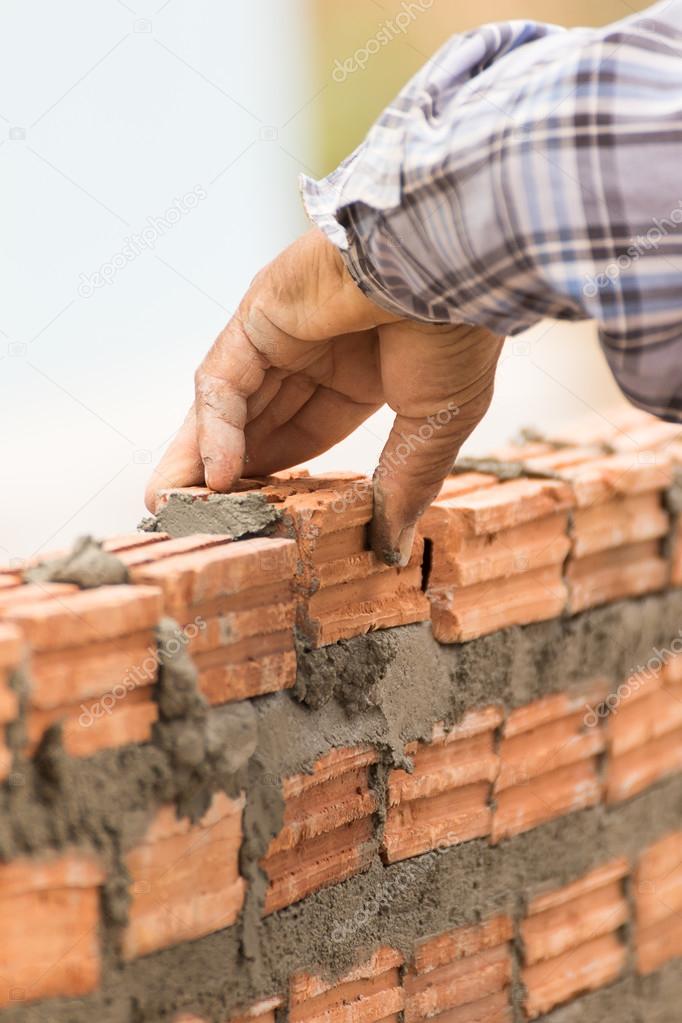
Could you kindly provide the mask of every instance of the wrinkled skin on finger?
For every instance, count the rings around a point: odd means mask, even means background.
[[[387,564],[407,563],[418,518],[437,493],[462,444],[489,407],[502,339],[481,328],[455,324],[430,324],[397,318],[370,301],[352,281],[336,248],[315,229],[290,246],[255,278],[235,315],[220,334],[196,372],[194,404],[149,482],[145,499],[151,511],[159,489],[204,484],[219,492],[229,492],[241,475],[266,475],[304,462],[339,442],[386,402],[397,415],[374,475],[373,547]]]

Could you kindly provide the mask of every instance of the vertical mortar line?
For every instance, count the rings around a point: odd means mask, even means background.
[[[635,979],[635,985],[639,989],[638,976],[636,966],[636,911],[634,871],[637,865],[630,863],[630,868],[622,883],[623,892],[628,908],[628,918],[625,924],[619,928],[620,934],[626,948],[626,962],[624,976],[633,975]]]
[[[682,471],[673,466],[673,482],[670,487],[664,489],[662,495],[662,504],[669,516],[669,528],[667,533],[661,540],[661,553],[668,566],[667,585],[671,587],[671,581],[673,565],[673,557],[675,550],[677,533],[680,521],[680,513],[682,509]]]

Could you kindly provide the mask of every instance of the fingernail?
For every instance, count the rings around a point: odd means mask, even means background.
[[[405,567],[408,563],[411,556],[416,530],[416,523],[403,528],[399,534],[396,555],[396,564],[400,567]]]

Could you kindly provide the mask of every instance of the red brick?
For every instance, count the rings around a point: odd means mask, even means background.
[[[335,749],[317,760],[309,774],[302,773],[283,779],[282,790],[285,801],[284,822],[279,834],[273,839],[261,864],[270,881],[264,908],[266,914],[282,908],[327,885],[337,883],[366,868],[374,854],[374,816],[377,806],[376,795],[370,787],[369,768],[377,759],[377,753],[369,747]]]
[[[450,534],[447,521],[448,509],[435,503],[426,511],[422,528],[425,534],[433,543],[431,571],[429,581],[431,587],[458,585],[465,586],[522,573],[539,568],[563,563],[571,545],[568,535],[567,515],[563,512],[493,534],[471,537]]]
[[[160,538],[156,542],[139,544],[115,550],[116,555],[129,569],[143,565],[152,564],[175,555],[191,553],[197,551],[224,545],[232,542],[231,537],[227,536],[211,534],[194,534],[189,536],[174,538],[168,537],[164,534],[149,534]]]
[[[626,950],[615,935],[609,934],[595,939],[552,959],[538,963],[523,970],[522,976],[526,989],[524,1004],[527,1019],[534,1019],[558,1005],[575,998],[579,995],[605,986],[615,980],[621,973],[625,964]]]
[[[581,809],[597,805],[601,801],[602,789],[594,757],[547,773],[526,783],[508,788],[497,795],[492,824],[492,841],[496,843],[505,838],[519,834],[546,822]]]
[[[47,728],[56,723],[61,723],[63,745],[66,752],[73,757],[87,757],[101,750],[136,743],[143,743],[150,740],[153,725],[158,718],[158,706],[144,690],[133,690],[106,711],[98,701],[72,706],[58,707],[51,710],[29,710],[26,727],[27,735],[27,753],[31,755],[42,738]]]
[[[618,454],[604,457],[593,461],[563,468],[560,473],[563,479],[571,482],[577,507],[582,508],[608,501],[616,496],[641,494],[647,492],[663,490],[672,483],[672,464],[670,459],[660,453],[655,460],[641,460],[630,454]]]
[[[492,816],[490,804],[491,784],[497,776],[499,764],[494,745],[494,730],[501,723],[502,715],[499,708],[491,707],[471,713],[448,733],[436,725],[432,742],[411,744],[405,749],[413,759],[413,771],[409,773],[401,769],[391,770],[388,780],[388,807],[382,843],[382,853],[386,861],[393,862],[437,848],[489,835]]]
[[[17,607],[7,613],[6,618],[20,626],[35,651],[60,650],[93,642],[113,639],[156,626],[162,611],[161,593],[156,587],[116,585],[68,594],[56,600],[43,600]]]
[[[637,966],[639,973],[647,974],[659,969],[670,960],[682,957],[682,832],[678,831],[668,835],[648,848],[641,856],[635,875],[633,888],[635,903],[636,928],[635,935]]]
[[[454,959],[424,973],[408,972],[404,979],[406,1001],[404,1018],[406,1023],[416,1023],[456,1008],[473,1005],[494,995],[507,994],[512,978],[512,967],[509,943],[503,943],[474,954]]]
[[[617,757],[609,758],[607,766],[606,801],[611,804],[631,798],[657,782],[670,775],[682,771],[682,728],[675,730]]]
[[[133,582],[160,586],[163,592],[166,613],[180,619],[188,610],[198,612],[203,603],[214,598],[232,595],[260,586],[275,586],[292,578],[295,565],[295,546],[289,541],[282,539],[257,538],[228,544],[223,543],[200,550],[165,558],[157,562],[131,568]]]
[[[397,1023],[399,1013],[404,1008],[405,1000],[399,970],[403,962],[402,957],[397,951],[381,947],[369,960],[336,982],[330,982],[320,977],[306,973],[300,973],[293,976],[291,981],[289,1005],[289,1018],[292,1023],[374,1023],[386,1020]]]
[[[156,680],[158,668],[155,633],[153,628],[97,643],[85,641],[83,645],[37,653],[30,661],[30,697],[31,705],[42,710],[49,710],[108,693],[114,688],[152,685]]]
[[[521,928],[521,934],[524,945],[524,961],[528,966],[560,955],[567,951],[604,934],[613,933],[628,920],[628,908],[620,881],[615,881],[573,899],[567,903],[534,915],[523,921]]]
[[[102,543],[102,549],[107,552],[117,554],[139,548],[159,543],[170,538],[167,533],[160,532],[156,533],[144,532],[139,532],[131,534],[121,534],[105,539]]]
[[[443,965],[500,945],[513,939],[513,922],[508,915],[498,915],[481,923],[457,928],[419,942],[413,954],[412,967],[415,974],[427,973]]]
[[[644,684],[638,688],[636,699],[623,700],[614,708],[607,721],[607,736],[610,756],[616,758],[668,733],[682,728],[682,686],[679,682],[663,686],[659,683],[656,687]]]
[[[56,853],[42,859],[22,858],[0,865],[0,911],[3,923],[0,933],[0,960],[3,964],[0,979],[0,1005],[7,1005],[18,1000],[33,1001],[41,998],[84,995],[96,989],[100,981],[99,910],[99,887],[104,881],[103,869],[93,855],[75,850]]]
[[[429,590],[433,634],[438,641],[444,643],[464,642],[506,627],[551,619],[561,614],[566,605],[567,593],[562,577],[560,564],[503,579],[498,579],[461,588],[434,588]]]
[[[164,610],[186,628],[199,622],[201,626],[190,639],[188,650],[194,659],[199,672],[199,687],[211,704],[218,704],[288,688],[294,684],[296,669],[294,643],[295,606],[293,583],[297,559],[296,545],[288,539],[257,539],[231,543],[224,537],[198,535],[160,543],[131,553],[128,561],[134,582],[156,581],[164,592]]]
[[[602,730],[594,727],[588,728],[585,724],[585,706],[581,710],[526,732],[502,738],[499,751],[500,767],[496,783],[496,792],[519,785],[562,767],[593,758],[604,750],[604,736]]]
[[[477,536],[496,533],[572,508],[573,502],[570,487],[559,480],[522,479],[507,481],[475,491],[437,500],[439,504],[448,509],[451,531],[460,535]]]
[[[162,808],[152,821],[143,840],[126,855],[125,862],[131,878],[130,890],[132,898],[128,923],[123,940],[124,959],[132,959],[151,952],[210,934],[233,924],[242,908],[246,883],[239,875],[238,861],[242,835],[241,824],[243,800],[232,800],[222,794],[217,794],[203,819],[193,826],[186,820],[177,821],[172,807]]]
[[[62,583],[39,583],[34,584],[24,584],[6,589],[0,590],[0,615],[10,618],[15,610],[21,610],[24,605],[32,605],[38,601],[49,600],[59,601],[67,595],[80,592],[76,585]]]
[[[573,558],[580,558],[601,551],[633,543],[660,538],[667,534],[669,526],[669,515],[663,510],[660,493],[647,493],[632,497],[615,500],[591,507],[578,509],[573,514]]]
[[[577,880],[557,889],[544,890],[537,894],[529,901],[528,912],[530,916],[540,915],[573,902],[625,878],[629,871],[629,864],[626,858],[622,857],[610,861],[596,868]]]
[[[569,562],[566,573],[570,595],[570,606],[573,614],[587,608],[633,596],[664,589],[667,585],[668,573],[668,562],[660,556],[659,545],[656,541],[645,541],[602,552]]]
[[[575,714],[580,710],[589,710],[604,699],[609,691],[608,679],[598,678],[590,681],[575,691],[553,694],[514,709],[509,712],[503,726],[503,733],[506,738],[511,738]]]

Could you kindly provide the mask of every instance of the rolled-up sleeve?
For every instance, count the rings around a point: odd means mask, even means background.
[[[682,418],[682,2],[666,0],[645,12],[601,29],[571,29],[523,21],[493,24],[451,39],[412,79],[379,118],[361,145],[326,179],[301,178],[302,195],[309,216],[340,250],[352,275],[367,297],[394,313],[421,320],[480,324],[500,334],[515,334],[546,317],[565,320],[596,319],[605,356],[624,393],[637,405],[670,419]]]

